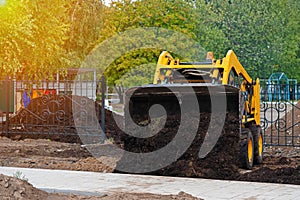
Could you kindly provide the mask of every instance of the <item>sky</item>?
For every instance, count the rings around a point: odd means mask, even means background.
[[[1,5],[5,4],[6,0],[0,0],[0,5]],[[107,1],[109,0],[105,0]]]
[[[110,5],[108,4],[112,1],[110,0],[104,0],[104,4],[108,6]],[[5,0],[0,0],[0,2],[3,1]]]
[[[110,4],[112,0],[103,0],[105,5],[108,6],[110,5],[108,4]],[[0,1],[1,1],[2,0],[0,0]],[[135,0],[133,0],[133,1],[134,1]]]

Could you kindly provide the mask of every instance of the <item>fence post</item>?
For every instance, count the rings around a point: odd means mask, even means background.
[[[101,119],[102,135],[102,144],[104,143],[105,139],[105,89],[106,91],[105,83],[105,79],[104,75],[102,75],[101,80],[101,100],[102,98],[101,107]]]
[[[5,132],[6,132],[5,134],[7,138],[9,135],[8,129],[9,123],[9,78],[10,77],[6,76],[6,82],[5,80],[6,84],[6,117],[5,128]]]

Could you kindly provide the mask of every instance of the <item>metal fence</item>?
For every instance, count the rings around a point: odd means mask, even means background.
[[[8,78],[4,80],[0,80],[0,134],[3,136],[26,138],[26,137],[35,138],[47,138],[61,141],[74,142],[79,142],[85,137],[98,142],[103,140],[103,134],[101,126],[98,124],[101,120],[101,113],[104,113],[101,108],[100,103],[96,102],[96,98],[100,82],[94,78],[84,79],[80,75],[77,79],[67,80],[61,80],[45,81],[36,82],[12,79]]]
[[[36,137],[43,137],[61,141],[76,142],[83,140],[77,136],[89,135],[87,136],[93,136],[93,141],[104,141],[104,136],[101,130],[105,128],[104,108],[100,105],[105,105],[105,81],[96,81],[96,79],[80,79],[66,80],[44,81],[34,84],[30,81],[15,80],[13,79],[0,80],[0,134],[12,137],[21,137],[25,136]],[[300,103],[298,103],[300,98],[300,85],[268,85],[266,84],[261,86],[261,125],[265,140],[265,145],[272,146],[289,146],[300,147]],[[99,86],[102,85],[102,102],[99,104],[95,101]]]
[[[292,101],[299,100],[300,98],[300,84],[270,84],[261,82],[261,100],[264,101],[270,102],[273,101]]]
[[[264,134],[265,141],[265,145],[270,146],[287,146],[300,147],[300,105],[299,101],[300,97],[300,85],[298,84],[291,85],[283,84],[267,84],[262,86],[261,95],[261,122],[262,130]]]

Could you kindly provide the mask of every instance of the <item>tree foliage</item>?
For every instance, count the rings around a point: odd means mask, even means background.
[[[300,5],[299,1],[283,0],[268,0],[262,1],[240,0],[149,0],[113,0],[110,6],[105,6],[98,0],[6,0],[5,4],[0,6],[0,67],[1,75],[11,75],[22,74],[28,79],[34,79],[49,78],[58,71],[68,68],[79,67],[95,46],[127,31],[142,28],[146,30],[153,26],[158,33],[150,36],[159,44],[161,48],[151,48],[135,49],[115,59],[105,73],[109,80],[110,84],[141,84],[141,80],[148,82],[152,78],[143,78],[142,76],[150,77],[148,65],[154,66],[162,50],[169,50],[170,45],[177,46],[185,50],[190,54],[183,59],[200,59],[204,50],[214,52],[216,58],[222,58],[229,49],[233,49],[251,76],[267,78],[272,72],[283,71],[291,78],[296,78],[300,81],[299,61],[300,57],[300,30],[299,15]],[[143,41],[134,36],[128,40],[127,47],[117,46],[112,50],[120,52],[129,46],[149,45],[146,37]],[[187,41],[177,36],[176,33],[181,33],[192,39],[201,46],[201,50],[197,51],[190,48],[191,44]],[[137,74],[131,77],[133,69],[146,70],[139,78]],[[166,32],[165,30],[173,30],[172,34]],[[133,81],[135,77],[139,81]],[[110,55],[112,51],[107,51]]]
[[[65,52],[63,48],[63,44],[66,37],[66,32],[68,28],[68,24],[66,22],[66,1],[62,0],[41,1],[37,0],[7,0],[7,4],[1,7],[1,17],[0,22],[2,26],[0,34],[0,44],[1,48],[0,53],[1,67],[0,65],[1,71],[9,75],[22,74],[24,79],[39,80],[47,75],[49,78],[60,69],[65,67],[64,56],[65,58]]]
[[[299,22],[297,26],[296,23],[297,19],[295,15],[295,8],[292,1],[286,0],[273,0],[259,1],[245,0],[223,1],[215,1],[211,0],[206,3],[219,13],[220,13],[220,20],[218,21],[218,25],[230,43],[228,47],[236,52],[241,62],[247,69],[252,76],[257,77],[268,77],[272,72],[285,70],[289,75],[299,64],[291,65],[296,59],[296,52],[298,48],[299,40]]]
[[[68,59],[68,68],[78,68],[81,64],[81,63],[90,52],[94,48],[97,43],[98,39],[101,37],[100,33],[103,27],[103,15],[105,7],[100,0],[69,0],[69,7],[67,12],[70,26],[66,34],[67,38],[64,45]]]
[[[230,41],[219,27],[219,23],[222,19],[223,15],[222,14],[222,10],[215,11],[217,10],[212,6],[205,1],[187,0],[192,4],[194,8],[195,19],[193,23],[195,24],[195,31],[196,39],[203,48],[207,51],[213,51],[215,58],[222,58],[226,54],[229,47]]]
[[[187,1],[179,0],[172,1],[168,0],[144,0],[130,1],[119,1],[113,2],[110,8],[105,15],[104,23],[104,27],[101,34],[100,42],[116,34],[141,27],[146,28],[155,27],[157,33],[154,37],[161,48],[149,48],[137,50],[130,52],[126,55],[121,57],[114,61],[106,71],[106,75],[108,78],[110,84],[120,83],[119,79],[129,70],[132,68],[149,63],[156,63],[159,56],[162,50],[172,51],[167,47],[171,45],[178,46],[182,49],[186,47],[185,51],[191,54],[184,59],[196,59],[203,58],[203,55],[197,55],[205,53],[200,49],[196,49],[190,48],[192,42],[185,40],[180,41],[178,34],[179,33],[193,40],[193,42],[200,42],[204,44],[204,47],[211,47],[212,39],[211,35],[217,35],[221,32],[214,33],[214,28],[209,28],[208,24],[210,20],[206,18],[213,19],[213,15],[208,17],[201,17],[194,8],[192,3]],[[133,38],[131,42],[134,43],[141,43]],[[171,30],[170,32],[164,31],[166,30]],[[204,20],[199,20],[200,17]],[[150,38],[145,38],[146,40]],[[154,75],[154,70],[152,72]]]

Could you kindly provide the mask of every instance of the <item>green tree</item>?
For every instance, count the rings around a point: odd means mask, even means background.
[[[144,0],[132,1],[127,0],[113,2],[111,6],[105,13],[104,26],[101,32],[101,37],[98,42],[101,42],[117,34],[140,27],[145,28],[154,27],[157,31],[157,35],[154,35],[164,49],[158,49],[148,48],[146,49],[136,50],[125,55],[114,61],[106,71],[106,75],[108,78],[110,84],[115,84],[118,79],[131,68],[149,63],[156,63],[159,56],[162,50],[169,50],[167,46],[174,45],[181,45],[181,49],[188,48],[185,50],[191,54],[185,59],[192,59],[196,60],[201,57],[203,60],[203,55],[198,55],[198,52],[204,53],[202,51],[190,49],[188,41],[179,41],[176,32],[183,34],[197,41],[199,36],[210,35],[204,24],[201,29],[196,25],[200,25],[203,21],[198,22],[199,19],[193,4],[183,0],[177,0],[173,1],[169,0]],[[131,42],[133,46],[142,42],[147,43],[147,41],[137,41],[133,39]],[[211,44],[211,41],[205,39],[205,44]],[[166,33],[167,30],[172,30],[174,34]],[[198,41],[204,40],[203,38]]]
[[[22,74],[23,78],[31,80],[40,80],[45,77],[51,78],[58,70],[66,67],[65,56],[64,58],[65,52],[63,48],[64,41],[66,40],[66,32],[68,29],[68,25],[66,17],[67,5],[66,1],[62,0],[41,1],[37,0],[24,0],[20,1],[16,0],[7,0],[7,4],[6,4],[0,8],[1,16],[0,21],[1,25],[0,34],[0,44],[1,48],[0,53],[0,60],[1,64],[0,69],[3,73],[13,76],[17,74]]]
[[[12,74],[20,71],[23,64],[25,60],[21,59],[24,46],[31,47],[33,46],[32,40],[33,40],[32,32],[33,22],[27,14],[26,15],[27,10],[26,6],[15,0],[11,0],[6,2],[2,5],[0,5],[0,21],[1,25],[0,34],[0,67],[1,75]],[[23,44],[23,48],[21,47]]]
[[[97,42],[100,37],[100,33],[103,27],[103,15],[105,8],[101,1],[97,0],[69,0],[68,14],[68,18],[70,22],[70,26],[67,32],[67,40],[65,41],[64,48],[69,59],[68,67],[72,68],[76,68],[80,67],[81,63],[90,52],[95,46]]]
[[[206,1],[186,0],[194,7],[193,11],[196,20],[192,21],[195,25],[195,29],[194,32],[196,39],[199,43],[206,51],[210,51],[214,53],[214,58],[222,58],[227,52],[229,50],[230,42],[226,36],[223,32],[219,27],[219,22],[222,21],[223,15],[223,11],[221,10],[216,11],[215,7]]]
[[[288,64],[289,59],[295,60],[295,53],[298,49],[296,41],[292,39],[295,35],[299,35],[299,27],[297,32],[295,27],[291,24],[295,24],[295,17],[291,17],[293,8],[291,1],[285,0],[275,0],[257,1],[245,0],[223,1],[206,1],[208,6],[220,14],[218,25],[227,38],[230,42],[228,47],[234,50],[238,56],[241,62],[247,69],[253,77],[268,77],[272,72],[284,69]]]
[[[153,83],[154,75],[153,71],[155,70],[156,66],[157,65],[153,63],[150,63],[142,65],[132,68],[125,73],[120,79],[116,81],[116,85],[118,86],[122,86],[121,85],[125,88],[133,87],[134,86],[138,86],[142,85],[149,84]]]
[[[156,67],[156,63],[146,63],[135,67],[130,69],[118,79],[115,82],[115,88],[122,102],[124,90],[129,88],[131,87],[144,85],[153,83],[154,75],[153,71],[154,72]]]
[[[278,22],[282,24],[282,27],[280,33],[279,42],[281,43],[280,50],[279,54],[277,58],[278,64],[278,71],[282,71],[286,73],[289,78],[296,78],[300,82],[300,73],[299,69],[300,65],[300,23],[299,17],[300,3],[299,1],[279,1],[278,3],[281,9],[281,17],[282,15],[281,21]]]

